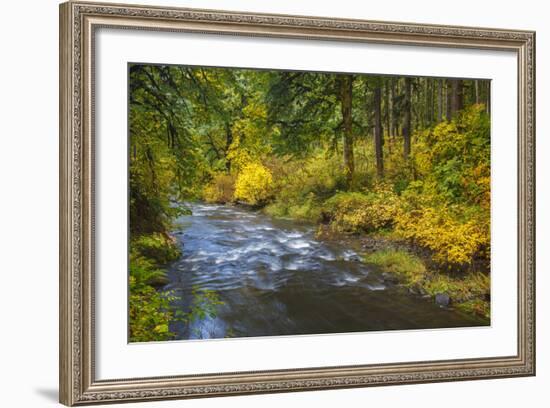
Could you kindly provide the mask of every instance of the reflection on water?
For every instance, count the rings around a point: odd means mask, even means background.
[[[279,220],[231,206],[190,204],[193,214],[179,218],[181,229],[177,231],[183,251],[183,257],[174,263],[169,270],[170,283],[165,289],[174,290],[180,299],[172,306],[184,312],[188,311],[193,301],[192,287],[216,291],[223,304],[214,318],[197,319],[189,325],[178,322],[172,322],[171,330],[177,333],[177,339],[239,337],[350,332],[380,330],[458,327],[485,325],[483,321],[454,311],[440,308],[432,302],[409,294],[401,288],[385,285],[378,273],[360,262],[359,256],[353,251],[333,243],[327,243],[315,239],[314,227],[299,225],[289,220]]]

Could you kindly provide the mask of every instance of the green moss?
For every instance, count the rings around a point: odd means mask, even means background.
[[[399,250],[387,249],[368,254],[363,257],[365,262],[379,266],[382,271],[393,274],[402,282],[408,284],[413,284],[422,280],[425,276],[427,271],[423,262],[417,257],[403,250]]]
[[[459,309],[467,313],[476,315],[481,316],[487,319],[491,318],[490,317],[490,302],[480,299],[474,299],[461,303],[459,303],[455,306]]]
[[[263,209],[265,213],[274,217],[283,218],[290,218],[303,221],[317,222],[320,218],[321,213],[321,209],[314,195],[310,193],[305,197],[301,197],[298,199],[291,201],[287,201],[277,200]]]
[[[490,318],[490,304],[488,300],[490,292],[490,277],[486,274],[475,272],[468,273],[457,277],[452,277],[442,272],[438,272],[427,269],[422,260],[409,252],[402,250],[387,249],[364,255],[364,262],[378,266],[382,272],[389,273],[395,276],[401,283],[410,288],[414,288],[433,297],[441,293],[449,294],[453,306],[465,312],[486,318]]]
[[[287,217],[288,215],[288,205],[286,205],[282,202],[279,201],[275,201],[267,206],[263,209],[264,213],[265,213],[271,216],[279,218]]]

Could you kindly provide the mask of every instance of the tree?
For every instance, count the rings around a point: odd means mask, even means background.
[[[444,80],[441,79],[437,80],[438,88],[438,95],[437,99],[438,101],[438,105],[437,113],[438,111],[437,119],[440,123],[443,119],[443,81]]]
[[[451,80],[452,97],[451,100],[451,115],[455,114],[459,111],[463,109],[464,105],[464,97],[463,92],[464,88],[463,85],[463,81],[459,79]]]
[[[408,159],[411,151],[411,92],[412,80],[409,76],[405,78],[404,93],[404,108],[403,131],[402,129],[403,137],[403,155],[405,159]]]
[[[344,170],[348,187],[352,185],[354,170],[353,132],[352,125],[352,99],[353,79],[353,75],[342,75],[339,79],[340,87],[340,101],[342,118],[343,138],[343,154]]]
[[[374,129],[375,151],[376,160],[377,174],[379,178],[383,178],[384,171],[383,154],[383,143],[384,145],[383,136],[382,120],[381,107],[381,92],[381,80],[379,79],[375,81],[373,102],[374,106]]]

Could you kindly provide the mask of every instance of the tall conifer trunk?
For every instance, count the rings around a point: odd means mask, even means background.
[[[405,80],[404,101],[404,109],[403,136],[403,143],[404,141],[403,150],[403,155],[405,159],[408,159],[411,151],[411,84],[411,78],[406,76]]]
[[[383,177],[384,170],[383,159],[383,133],[381,111],[381,88],[379,80],[374,89],[374,115],[375,125],[374,129],[375,149],[376,158],[377,174],[379,178]]]
[[[352,122],[352,99],[353,77],[352,75],[343,75],[340,79],[340,94],[341,110],[343,121],[343,152],[344,170],[348,187],[352,186],[352,182],[354,173],[354,160]]]

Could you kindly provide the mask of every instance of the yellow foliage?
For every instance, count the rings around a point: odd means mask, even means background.
[[[233,168],[239,170],[251,162],[257,161],[269,154],[272,151],[270,145],[266,143],[266,136],[271,131],[266,125],[267,110],[266,106],[258,103],[249,103],[243,110],[243,117],[235,121],[232,128],[233,140],[228,150],[226,158],[231,162]]]
[[[204,187],[203,194],[203,198],[206,202],[213,203],[226,203],[232,201],[234,195],[235,189],[235,177],[232,175],[224,173],[217,173],[213,178],[208,185]]]
[[[359,193],[338,193],[326,202],[323,212],[324,217],[330,219],[332,228],[338,231],[349,232],[357,232],[362,231],[371,232],[383,228],[391,227],[399,209],[399,198],[393,193],[391,189],[384,185],[379,185],[371,192],[367,194]]]
[[[241,200],[252,205],[257,205],[265,202],[272,194],[273,179],[270,171],[260,163],[250,162],[242,168],[237,177],[234,196],[236,200]]]
[[[434,261],[444,264],[452,264],[459,265],[471,263],[474,256],[480,251],[489,247],[490,242],[489,238],[488,223],[481,223],[474,218],[462,223],[445,207],[424,207],[409,211],[405,210],[399,212],[395,220],[397,231],[406,238],[411,239],[434,252],[433,257]]]

